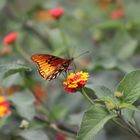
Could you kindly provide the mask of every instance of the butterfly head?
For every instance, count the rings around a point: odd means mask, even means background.
[[[69,66],[72,62],[74,58],[69,59],[65,60],[65,62],[61,65],[63,66],[65,70],[67,70]]]
[[[70,58],[72,59],[69,59],[70,64],[74,59],[75,58]]]

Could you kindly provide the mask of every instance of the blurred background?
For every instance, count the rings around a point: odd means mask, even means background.
[[[12,102],[15,106],[17,113],[13,111],[6,124],[0,130],[0,139],[5,140],[37,140],[72,140],[76,139],[66,135],[60,137],[58,133],[47,128],[44,124],[35,122],[32,117],[36,114],[45,114],[50,121],[57,122],[66,126],[74,131],[77,131],[81,121],[84,110],[90,106],[79,93],[67,94],[64,90],[63,83],[64,79],[63,75],[56,79],[50,82],[44,80],[38,73],[36,65],[32,62],[30,58],[33,54],[40,53],[44,53],[53,55],[64,58],[70,58],[78,56],[84,52],[88,51],[90,52],[74,59],[74,62],[76,66],[76,71],[84,70],[89,72],[90,76],[87,86],[93,89],[95,85],[103,85],[113,90],[125,74],[139,68],[140,66],[140,16],[140,0],[57,0],[0,0],[0,81],[0,93],[6,95]],[[96,136],[95,140],[138,140],[132,135],[111,122]],[[56,7],[61,7],[65,10],[59,22],[50,15],[49,10]],[[16,32],[17,34],[16,44],[5,45],[3,42],[5,36],[11,32]],[[24,118],[25,118],[31,121],[31,127],[27,132],[24,130],[19,130],[19,125]],[[136,125],[140,126],[140,114],[134,113],[139,123]],[[35,107],[32,106],[34,99],[36,103]],[[69,57],[67,51],[67,47],[69,51]],[[35,132],[33,128],[38,128]],[[6,78],[2,78],[6,74]],[[139,105],[139,101],[135,103]],[[66,42],[63,41],[65,37]]]

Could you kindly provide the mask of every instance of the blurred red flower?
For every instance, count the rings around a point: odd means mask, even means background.
[[[113,11],[112,10],[111,17],[113,20],[119,19],[124,16],[124,11],[122,9],[118,9]]]
[[[66,140],[66,136],[62,133],[58,133],[56,137],[56,140]]]
[[[10,104],[6,99],[4,96],[0,96],[0,118],[2,118],[10,114],[10,109],[9,111],[10,105]]]
[[[56,19],[58,19],[63,15],[64,11],[64,9],[60,7],[56,7],[58,8],[54,8],[50,9],[50,15]]]
[[[16,41],[17,37],[18,32],[17,34],[17,32],[12,32],[8,34],[4,37],[3,42],[4,45],[8,45],[12,44]]]

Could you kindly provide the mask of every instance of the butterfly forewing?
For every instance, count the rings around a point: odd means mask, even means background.
[[[64,59],[54,56],[46,54],[35,54],[33,55],[32,55],[31,59],[35,62],[36,62],[38,66],[38,70],[40,74],[43,78],[47,80],[51,80],[57,78],[61,73],[61,72],[65,71],[66,72],[69,66],[73,59]]]

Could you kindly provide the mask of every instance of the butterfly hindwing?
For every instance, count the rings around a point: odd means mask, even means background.
[[[38,66],[38,70],[40,74],[43,78],[47,80],[51,80],[56,78],[62,73],[60,72],[67,71],[68,68],[70,64],[73,59],[64,59],[54,56],[46,54],[35,54],[33,55],[32,55],[31,59],[35,62],[36,62]]]

